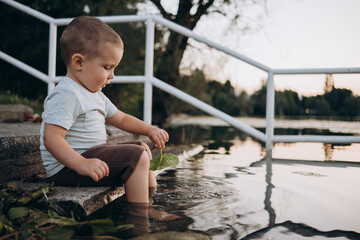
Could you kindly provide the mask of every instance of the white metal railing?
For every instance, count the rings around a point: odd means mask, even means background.
[[[315,69],[273,69],[203,37],[196,34],[190,30],[158,16],[149,15],[143,16],[138,16],[131,15],[127,16],[102,16],[98,18],[107,23],[136,22],[146,22],[145,69],[145,75],[141,76],[115,76],[111,83],[144,83],[144,121],[150,124],[152,118],[151,114],[152,104],[152,90],[153,86],[157,87],[190,104],[213,116],[218,117],[233,126],[262,141],[266,143],[266,150],[270,153],[274,142],[313,142],[336,143],[360,143],[360,136],[321,136],[313,135],[309,136],[293,135],[278,135],[274,136],[274,100],[275,96],[274,83],[274,75],[289,74],[327,74],[331,73],[342,74],[349,74],[360,73],[360,68],[337,68]],[[154,48],[154,23],[162,24],[172,30],[203,43],[224,53],[249,64],[268,73],[267,85],[266,108],[266,134],[260,131],[243,123],[231,116],[222,112],[207,104],[181,91],[153,76]],[[49,48],[48,71],[47,75],[23,63],[1,51],[0,52],[0,58],[47,83],[48,83],[48,93],[54,88],[55,84],[61,77],[56,76],[56,52],[57,26],[67,25],[73,18],[65,18],[55,19],[12,0],[2,0],[0,1],[45,22],[49,24]]]

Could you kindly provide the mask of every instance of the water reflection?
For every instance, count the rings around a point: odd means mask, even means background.
[[[293,161],[286,163],[286,160],[274,160],[268,155],[251,166],[238,166],[233,164],[239,164],[234,158],[230,149],[230,156],[220,153],[214,154],[214,148],[210,153],[206,153],[200,161],[188,162],[180,166],[176,170],[172,170],[159,177],[159,181],[165,190],[170,186],[174,189],[169,192],[165,191],[158,196],[157,203],[175,211],[180,211],[190,220],[186,223],[179,221],[176,226],[183,225],[182,231],[202,231],[215,239],[323,239],[338,237],[342,239],[360,239],[360,234],[354,231],[336,229],[330,230],[320,230],[319,225],[310,225],[305,222],[294,221],[292,215],[285,212],[293,207],[289,206],[281,211],[282,202],[288,202],[292,199],[279,198],[274,192],[286,192],[280,181],[274,184],[274,176],[273,169],[274,165],[290,164],[287,169],[296,182],[306,177],[310,179],[318,178],[319,174],[312,174],[296,175],[292,170]],[[307,217],[316,218],[316,207],[303,204],[295,206],[295,217],[307,208],[315,212]],[[327,216],[322,216],[326,227],[331,229],[333,225],[328,223]],[[294,184],[291,190],[298,194],[307,189],[297,189]],[[327,194],[320,193],[321,199],[331,202]],[[334,164],[324,162],[331,171]],[[308,161],[302,163],[317,167],[317,165]],[[305,194],[306,198],[316,198],[316,196]],[[280,177],[283,182],[291,179]],[[345,195],[342,202],[348,202]],[[353,202],[351,207],[359,208]],[[331,195],[340,193],[335,190]],[[285,173],[277,171],[277,175]],[[359,173],[359,167],[354,171]],[[340,209],[339,213],[345,214]],[[313,167],[311,171],[317,171]],[[263,205],[261,206],[261,197]]]
[[[265,158],[266,166],[266,174],[265,181],[267,185],[266,187],[264,205],[265,205],[265,209],[269,214],[269,225],[267,226],[271,227],[275,224],[276,214],[275,215],[275,210],[272,208],[271,201],[272,190],[274,187],[271,181],[272,175],[272,168],[271,155],[272,154],[268,153]]]
[[[320,149],[322,154],[321,161],[307,160],[296,160],[292,158],[272,158],[265,151],[265,146],[235,130],[231,130],[227,127],[214,128],[201,128],[197,130],[185,126],[170,133],[173,143],[179,142],[203,142],[206,148],[205,152],[201,157],[179,164],[176,169],[171,169],[158,176],[159,189],[154,196],[154,206],[160,210],[175,214],[182,217],[171,222],[161,222],[149,219],[145,223],[148,232],[167,232],[171,231],[186,232],[198,232],[211,236],[213,240],[247,239],[321,239],[335,238],[342,239],[360,239],[360,220],[358,199],[360,199],[360,182],[358,177],[360,173],[360,164],[353,162],[327,161],[336,155],[339,146],[318,144],[306,145],[291,145],[291,152],[300,158],[310,149],[310,155],[315,153],[312,148]],[[103,209],[101,217],[112,216],[119,223],[129,222],[119,205],[123,200],[113,202],[110,207]],[[276,156],[278,150],[289,146],[277,144],[274,148]],[[119,238],[126,239],[131,235],[119,233]],[[343,151],[349,151],[349,146],[341,146]],[[135,231],[131,236],[142,234]]]
[[[303,223],[296,223],[289,220],[280,223],[276,223],[276,213],[272,205],[271,199],[272,195],[272,191],[275,187],[272,183],[272,173],[273,175],[272,167],[273,163],[272,162],[271,154],[267,154],[265,158],[252,165],[258,167],[262,164],[266,164],[266,172],[265,181],[267,185],[265,193],[264,208],[268,213],[269,218],[269,222],[267,226],[263,228],[257,230],[241,238],[241,239],[245,240],[250,239],[277,239],[285,233],[283,232],[287,232],[286,239],[299,239],[299,235],[306,238],[311,237],[313,240],[313,237],[335,238],[342,237],[348,239],[360,239],[360,233],[353,231],[336,230],[328,231],[321,231],[313,227],[307,225]]]
[[[250,137],[246,134],[234,128],[225,126],[202,126],[184,125],[186,126],[171,127],[167,129],[171,137],[170,142],[172,144],[189,144],[196,143],[205,144],[210,149],[216,149],[219,147],[223,147],[227,153],[235,141],[245,142],[250,141],[260,147],[261,157],[265,157],[266,153],[265,144],[257,140]],[[339,144],[317,143],[311,143],[302,142],[298,143],[275,143],[273,147],[273,157],[276,158],[290,159],[311,160],[321,160],[330,161],[334,160],[351,161],[360,161],[360,144]],[[286,129],[282,128],[280,129],[275,129],[275,134],[284,135],[315,135],[352,135],[347,133],[335,133],[328,130],[314,129]],[[264,131],[264,129],[260,129],[259,130]]]
[[[171,137],[170,142],[172,144],[187,144],[209,142],[209,140],[215,142],[222,142],[236,139],[241,140],[246,140],[248,137],[248,135],[236,129],[228,127],[222,126],[215,127],[203,126],[197,126],[185,125],[187,126],[173,127],[167,128],[168,133]]]
[[[323,146],[325,153],[325,159],[326,161],[330,161],[332,160],[334,151],[333,144],[324,143]]]
[[[359,209],[357,200],[350,201],[349,198],[360,196],[360,191],[356,189],[356,185],[340,181],[341,190],[337,190],[333,182],[339,182],[340,178],[333,179],[332,172],[336,170],[336,177],[343,172],[351,177],[360,173],[360,168],[349,165],[344,165],[340,168],[334,168],[332,162],[321,162],[326,166],[325,170],[314,163],[305,160],[301,165],[291,161],[272,159],[268,155],[251,165],[244,164],[234,153],[234,149],[230,147],[230,155],[218,153],[206,153],[199,159],[183,162],[175,169],[171,169],[158,176],[159,189],[153,197],[153,206],[157,209],[175,214],[182,218],[169,222],[161,222],[151,219],[137,219],[127,214],[125,200],[117,200],[101,211],[101,217],[112,217],[118,224],[133,223],[137,227],[125,232],[119,232],[118,238],[126,239],[141,235],[147,232],[190,232],[206,234],[215,240],[246,239],[332,239],[336,237],[340,239],[360,239],[360,234],[355,230],[360,230],[356,223],[360,218],[355,215],[346,217],[346,211],[339,206],[335,205],[339,210],[335,214],[343,224],[339,226],[329,213],[334,210],[325,205],[333,201],[337,204],[341,201],[345,206],[355,213]],[[323,223],[314,223],[300,216],[310,209],[309,217],[316,219],[319,214]],[[316,199],[320,197],[321,204],[325,206],[326,213],[317,210]],[[309,181],[313,189],[308,189],[308,185],[301,186],[294,183]],[[323,174],[300,174],[306,170],[312,172],[320,172]],[[331,190],[328,194],[324,186],[330,186]],[[303,197],[310,200],[310,205],[303,201]],[[322,191],[317,196],[311,191]],[[300,201],[292,203],[294,197]],[[354,221],[355,225],[349,224],[349,220]],[[298,194],[303,194],[302,199]],[[216,148],[210,151],[216,152]]]

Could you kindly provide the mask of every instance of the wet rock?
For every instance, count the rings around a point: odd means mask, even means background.
[[[71,213],[78,217],[82,218],[87,216],[111,202],[116,199],[124,195],[125,191],[123,187],[70,187],[52,186],[51,191],[38,202],[38,205],[41,206],[47,205],[49,201],[52,207],[61,215],[71,217]],[[16,182],[20,190],[26,192],[30,192],[40,188],[43,186],[47,185],[47,183],[41,182],[37,183],[23,182]]]

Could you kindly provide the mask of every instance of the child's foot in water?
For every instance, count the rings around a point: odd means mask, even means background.
[[[172,221],[179,218],[181,217],[174,214],[168,213],[164,211],[155,209],[152,207],[150,207],[148,211],[149,218],[155,220],[163,222]]]
[[[171,221],[181,217],[178,216],[173,214],[171,214],[161,210],[155,209],[154,206],[151,206],[151,203],[128,203],[127,207],[126,208],[126,212],[128,216],[133,216],[140,217],[145,219],[149,218],[153,220],[161,221],[165,222],[166,221]]]

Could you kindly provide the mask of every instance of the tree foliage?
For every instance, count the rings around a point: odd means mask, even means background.
[[[241,12],[242,13],[241,9],[249,3],[252,5],[259,1],[250,1],[244,0],[240,1],[230,0],[201,0],[197,1],[187,0],[179,0],[176,13],[171,13],[165,9],[160,0],[150,0],[157,8],[162,16],[167,19],[187,28],[193,30],[203,16],[214,14],[219,14],[225,16],[235,23],[242,20]],[[188,45],[188,37],[175,32],[171,31],[170,30],[168,40],[158,60],[158,65],[156,69],[155,76],[160,79],[171,85],[176,85],[177,81],[181,81],[179,67],[185,51]],[[159,125],[163,124],[169,114],[169,100],[171,96],[159,90],[155,89],[153,112],[153,121]]]
[[[175,32],[157,26],[155,34],[155,50],[154,75],[160,79],[221,110],[233,116],[246,116],[251,115],[264,116],[266,111],[266,86],[264,81],[259,89],[250,95],[244,91],[237,94],[230,82],[221,83],[213,79],[209,79],[202,70],[197,69],[193,70],[187,75],[180,75],[179,67],[188,46],[188,38]],[[0,39],[0,50],[45,73],[48,71],[48,47],[49,25],[0,2]],[[275,91],[275,115],[280,116],[316,115],[325,116],[345,116],[354,117],[360,115],[360,99],[349,90],[332,87],[326,94],[309,97],[303,97],[291,90]],[[89,0],[85,1],[55,0],[36,0],[32,1],[18,0],[19,2],[55,18],[75,17],[81,15],[104,16],[138,14],[137,4],[147,2],[144,0],[115,1],[109,0]],[[218,14],[232,20],[235,24],[241,22],[241,10],[260,1],[213,0],[203,1],[179,0],[176,12],[170,12],[166,11],[160,0],[151,0],[163,17],[189,29],[194,29],[203,16]],[[116,75],[144,75],[145,45],[145,23],[140,23],[110,24],[122,36],[125,46],[123,59],[116,71]],[[42,102],[47,94],[47,85],[3,61],[0,61],[0,91],[5,92],[9,91],[20,96]],[[105,94],[122,110],[141,118],[143,110],[143,84],[113,84],[104,89]],[[203,114],[201,111],[155,88],[154,92],[153,115],[153,123],[162,124],[171,113]],[[57,76],[66,74],[66,68],[60,58],[59,49],[57,49]],[[64,28],[58,27],[58,42]]]
[[[207,79],[203,72],[199,70],[194,70],[188,78],[182,78],[179,88],[191,95],[198,98],[212,106],[232,116],[260,116],[264,117],[266,113],[266,83],[264,79],[259,89],[250,95],[244,91],[240,93],[236,93],[230,81],[223,83],[213,80]],[[324,116],[347,117],[351,118],[360,116],[360,97],[353,94],[351,90],[338,88],[333,87],[331,91],[322,95],[310,96],[301,96],[296,92],[291,90],[275,91],[275,116],[280,117],[293,116]],[[180,100],[175,100],[169,103],[174,108],[171,108],[170,114],[179,113],[185,113],[193,115],[200,115],[204,113],[189,105],[184,103]]]
[[[1,50],[46,74],[48,70],[49,25],[45,23],[0,2],[1,39],[0,44]],[[137,14],[137,4],[145,0],[138,0],[122,1],[100,0],[74,1],[66,0],[37,0],[33,1],[17,0],[21,3],[32,8],[55,18],[69,18],[83,15],[100,16]],[[121,35],[125,44],[125,51],[121,64],[116,70],[116,74],[131,75],[140,75],[144,74],[145,27],[143,23],[130,23],[126,24],[114,24],[110,25]],[[0,90],[7,91],[32,99],[43,100],[47,94],[47,84],[39,80],[3,61],[0,61],[0,69],[6,69],[6,71],[0,71]],[[117,106],[134,115],[141,117],[142,112],[143,88],[136,85],[111,85],[103,90]],[[56,74],[61,76],[66,74],[66,67],[60,57],[60,52],[57,48],[57,57]],[[62,32],[65,27],[58,27],[58,43]]]

